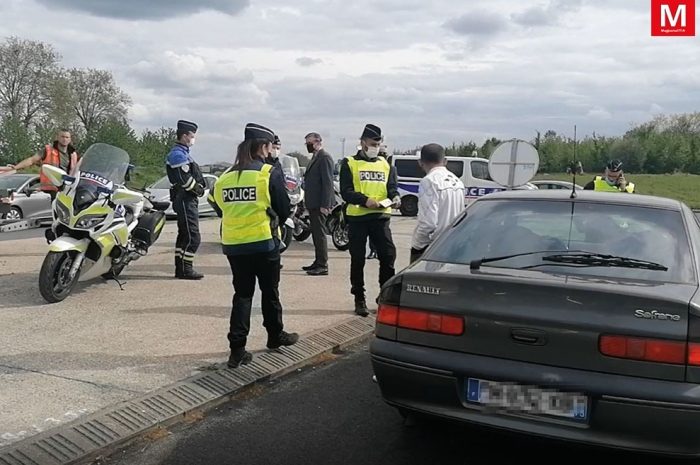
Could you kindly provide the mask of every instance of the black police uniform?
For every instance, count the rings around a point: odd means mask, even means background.
[[[346,216],[349,228],[349,248],[351,256],[351,291],[355,299],[355,313],[362,316],[368,315],[365,297],[364,266],[368,237],[371,241],[376,250],[379,261],[379,285],[381,286],[395,274],[396,249],[390,228],[390,214],[378,213],[359,216]],[[365,195],[355,191],[352,173],[346,158],[341,162],[340,173],[340,189],[342,198],[349,204],[360,205],[364,206],[369,198]],[[399,196],[397,178],[395,169],[392,165],[387,185],[388,198],[392,199]],[[362,137],[381,140],[381,129],[373,125],[367,125]],[[383,160],[380,156],[373,160],[368,158],[364,152],[360,151],[353,157],[358,160],[373,162],[379,162]]]
[[[261,291],[261,303],[264,325],[268,333],[267,346],[270,349],[293,345],[298,341],[298,334],[285,332],[282,317],[283,310],[279,294],[280,268],[280,242],[276,232],[278,221],[282,223],[291,215],[290,203],[285,187],[284,176],[281,170],[273,167],[270,173],[269,192],[271,204],[268,213],[271,219],[272,239],[236,245],[223,245],[223,253],[227,256],[233,276],[234,295],[228,337],[231,354],[227,365],[232,368],[250,363],[253,355],[246,350],[247,340],[249,334],[252,303],[257,281]],[[259,139],[272,141],[273,134],[269,129],[254,123],[250,123],[246,126],[244,136],[246,140]],[[234,165],[229,171],[239,169],[260,171],[264,164],[260,159],[243,166]],[[213,192],[208,199],[219,217],[223,217],[223,207],[217,204]],[[219,188],[219,182],[226,182],[223,174],[214,190]]]
[[[199,197],[203,196],[205,191],[205,180],[198,165],[191,157],[189,147],[178,142],[171,150],[167,157],[166,166],[167,175],[171,184],[170,198],[177,216],[178,230],[175,255],[176,278],[193,280],[202,279],[203,275],[193,270],[193,261],[201,241],[199,229]],[[197,132],[197,124],[181,120],[177,122],[178,132]]]

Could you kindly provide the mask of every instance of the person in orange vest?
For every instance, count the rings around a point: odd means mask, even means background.
[[[51,145],[47,145],[38,153],[29,157],[15,165],[9,165],[6,167],[0,167],[0,173],[7,171],[24,169],[34,165],[42,166],[46,164],[61,168],[68,174],[72,174],[76,167],[78,160],[78,155],[71,143],[71,134],[69,130],[63,129],[58,131],[56,140]],[[51,195],[52,200],[56,198],[57,190],[43,173],[40,173],[40,190]]]

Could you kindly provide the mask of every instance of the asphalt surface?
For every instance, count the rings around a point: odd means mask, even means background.
[[[226,404],[196,423],[179,426],[173,431],[164,431],[113,455],[100,463],[115,465],[278,464],[282,465],[309,464],[460,464],[569,463],[573,454],[589,462],[611,460],[618,464],[673,464],[685,462],[636,454],[534,439],[443,422],[427,421],[412,427],[406,426],[396,411],[381,401],[378,386],[371,381],[372,372],[366,345],[362,345],[333,361],[260,388],[253,394]]]
[[[31,239],[44,237],[44,231],[48,226],[43,227],[23,230],[13,232],[4,232],[0,233],[0,241],[12,241],[26,239]]]

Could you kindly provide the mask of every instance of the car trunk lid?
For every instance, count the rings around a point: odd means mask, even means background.
[[[440,266],[438,272],[422,272],[420,266],[403,274],[400,301],[400,308],[416,308],[466,317],[463,335],[453,336],[401,328],[395,333],[399,341],[519,361],[619,374],[682,381],[685,377],[685,345],[687,340],[689,301],[698,288],[694,285],[627,282],[604,279],[575,277],[530,271],[487,269],[471,272],[467,265]],[[678,350],[682,351],[680,363],[668,363],[679,358]]]

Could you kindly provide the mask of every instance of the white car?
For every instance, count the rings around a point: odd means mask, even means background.
[[[148,200],[162,202],[168,202],[170,205],[165,212],[167,217],[175,217],[177,216],[170,201],[170,187],[171,185],[167,176],[166,175],[147,188],[150,193]],[[203,174],[206,184],[205,192],[203,196],[199,198],[199,211],[200,215],[205,215],[214,214],[215,212],[207,200],[210,191],[218,179],[217,176],[209,174]]]

